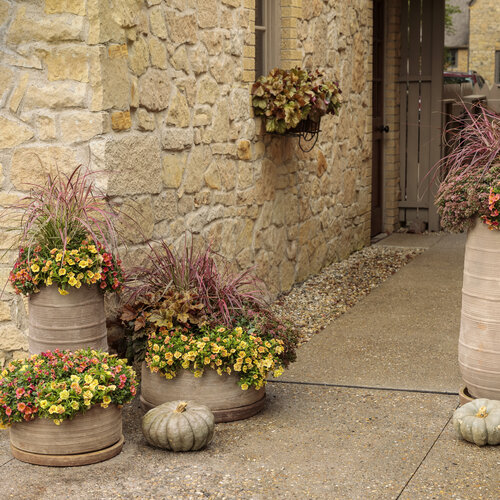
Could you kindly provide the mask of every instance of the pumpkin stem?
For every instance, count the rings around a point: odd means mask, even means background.
[[[485,418],[489,415],[488,414],[486,410],[486,406],[481,406],[483,407],[480,407],[478,412],[476,415],[477,418]]]
[[[180,413],[184,412],[186,408],[188,403],[186,402],[180,402],[176,409],[174,410],[176,413]]]

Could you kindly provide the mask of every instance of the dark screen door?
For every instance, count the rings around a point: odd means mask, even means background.
[[[373,83],[372,92],[373,127],[372,142],[372,187],[371,210],[371,235],[372,237],[382,232],[383,224],[383,214],[382,210],[383,196],[383,135],[384,127],[383,122],[384,48],[384,4],[383,0],[374,0],[373,5],[373,72],[372,79]]]

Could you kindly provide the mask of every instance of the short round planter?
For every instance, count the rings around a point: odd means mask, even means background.
[[[187,370],[182,370],[178,372],[175,378],[169,380],[157,373],[152,373],[144,362],[142,367],[140,403],[145,412],[157,406],[170,401],[185,400],[191,400],[206,406],[213,412],[216,423],[227,422],[244,419],[254,415],[262,409],[265,403],[265,387],[258,390],[252,387],[245,391],[239,388],[237,375],[218,375],[216,371],[211,369],[205,369],[203,376],[198,378],[191,372]]]
[[[37,465],[56,466],[73,466],[86,465],[106,460],[120,454],[124,441],[122,433],[122,418],[121,409],[114,405],[104,408],[97,405],[84,414],[78,415],[71,420],[65,420],[59,425],[54,424],[53,420],[37,418],[31,421],[15,423],[10,429],[11,450],[14,457],[22,461]]]
[[[475,225],[468,233],[465,251],[460,334],[458,351],[459,355],[459,367],[469,395],[475,398],[483,398],[495,400],[500,400],[500,230],[489,230],[485,224],[477,220]]]
[[[29,296],[29,331],[28,338],[30,354],[36,354],[54,349],[74,351],[85,348],[108,351],[106,323],[106,317],[104,307],[104,297],[96,285],[91,287],[83,286],[79,289],[72,288],[68,294],[63,296],[58,291],[58,287],[53,285],[48,287],[44,287],[37,293]]]

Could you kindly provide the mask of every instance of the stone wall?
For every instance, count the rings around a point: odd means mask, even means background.
[[[301,62],[307,68],[323,67],[328,76],[340,82],[345,101],[339,117],[325,117],[318,144],[310,153],[302,153],[295,138],[275,137],[263,134],[261,121],[253,117],[248,90],[253,78],[255,0],[47,0],[24,1],[0,0],[0,162],[2,166],[1,206],[18,197],[27,189],[25,183],[40,180],[46,171],[68,171],[81,162],[97,170],[100,187],[138,221],[142,229],[127,227],[128,249],[133,253],[154,237],[179,242],[185,230],[214,243],[214,247],[243,270],[253,265],[275,295],[369,242],[371,153],[371,92],[369,63],[371,51],[371,1],[282,0],[282,62],[286,68]],[[26,311],[24,302],[6,290],[0,305],[0,361],[25,352]],[[2,280],[6,278],[16,253],[10,250],[2,258]],[[2,237],[2,246],[8,247],[7,239]]]
[[[476,0],[470,4],[469,54],[469,70],[474,70],[484,77],[490,86],[494,84],[495,60],[495,51],[500,50],[500,37],[498,31],[498,27],[500,23],[500,3],[496,0]]]

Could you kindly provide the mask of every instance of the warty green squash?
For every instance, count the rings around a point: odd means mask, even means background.
[[[452,420],[453,425],[460,437],[479,446],[482,446],[487,444],[494,445],[500,444],[500,401],[484,399],[476,399],[458,408],[454,413]]]
[[[195,451],[207,446],[212,440],[214,432],[214,416],[208,407],[189,401],[171,401],[153,408],[145,414],[142,420],[142,427],[143,433],[148,443],[154,446],[174,451]]]

